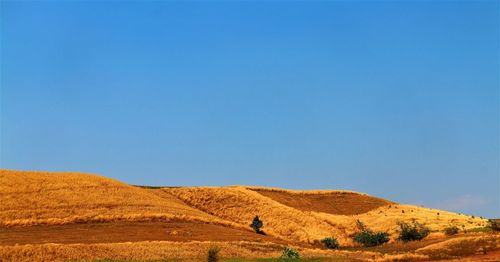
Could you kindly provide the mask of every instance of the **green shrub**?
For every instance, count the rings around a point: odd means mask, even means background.
[[[389,234],[385,232],[374,232],[365,226],[361,221],[357,220],[357,225],[359,232],[354,235],[353,240],[358,243],[366,247],[369,247],[381,245],[389,241]]]
[[[285,247],[284,247],[281,258],[290,259],[300,259],[300,256],[298,251],[294,249],[287,246]]]
[[[444,233],[447,235],[454,235],[458,233],[459,232],[459,228],[456,226],[449,226],[444,229]]]
[[[208,251],[207,261],[210,262],[217,262],[219,259],[219,253],[220,249],[219,248],[214,246],[215,247],[210,247]]]
[[[389,234],[385,232],[373,232],[369,230],[365,230],[367,231],[358,232],[353,238],[354,241],[366,247],[369,247],[381,245],[389,241]]]
[[[398,239],[399,240],[405,242],[420,240],[424,238],[430,233],[430,229],[427,227],[415,221],[411,224],[405,223],[399,223],[400,229],[400,233]]]
[[[258,216],[255,216],[251,224],[250,223],[250,227],[252,227],[256,233],[261,234],[265,233],[261,230],[263,223],[259,218]]]
[[[337,240],[333,237],[327,237],[320,241],[329,249],[337,249],[339,248],[339,244]]]

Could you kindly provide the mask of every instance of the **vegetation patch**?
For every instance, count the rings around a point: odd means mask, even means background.
[[[281,258],[286,259],[300,259],[300,255],[298,251],[290,247],[286,246],[283,250],[282,253]]]
[[[456,226],[449,226],[444,229],[444,233],[449,236],[454,235],[455,235],[459,232],[459,228]]]
[[[207,253],[207,262],[215,262],[219,261],[219,256],[220,248],[216,246],[211,246],[213,247],[210,247]]]
[[[421,240],[429,235],[430,231],[430,229],[422,224],[415,221],[414,220],[410,225],[410,223],[406,223],[402,222],[400,224],[399,222],[400,230],[399,236],[397,240],[405,242],[420,240]]]
[[[256,233],[260,234],[264,234],[264,232],[260,229],[263,227],[263,223],[262,220],[259,219],[259,216],[255,216],[250,226]]]
[[[488,227],[491,231],[498,232],[500,231],[500,219],[490,219],[488,220],[487,229]]]
[[[325,246],[326,248],[331,249],[338,249],[340,245],[339,244],[336,238],[332,237],[327,237],[321,240],[321,241]]]
[[[358,220],[357,223],[357,227],[358,225],[359,232],[354,235],[353,240],[358,243],[366,247],[369,247],[381,245],[388,242],[389,240],[389,234],[386,232],[375,232],[366,227],[362,222]]]

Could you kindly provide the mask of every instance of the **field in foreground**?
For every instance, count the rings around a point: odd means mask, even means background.
[[[411,205],[404,205],[356,192],[336,190],[300,191],[247,186],[154,188],[131,186],[109,178],[81,173],[55,173],[0,170],[0,261],[52,261],[108,259],[125,260],[152,260],[197,261],[204,260],[208,249],[213,246],[220,247],[220,256],[225,259],[241,259],[276,258],[280,256],[284,246],[289,246],[299,251],[302,257],[323,261],[369,261],[467,259],[474,261],[496,261],[499,256],[500,235],[489,232],[482,232],[487,223],[485,219]],[[356,224],[358,220],[373,230],[389,232],[391,240],[380,247],[361,248],[351,238],[358,230]],[[416,221],[430,228],[432,233],[423,240],[404,244],[396,240],[398,233],[398,223]],[[334,236],[340,242],[341,250],[328,250],[318,241],[329,236]],[[257,214],[264,223],[264,235],[253,232],[249,225]],[[461,232],[452,236],[446,236],[442,230],[455,225]]]

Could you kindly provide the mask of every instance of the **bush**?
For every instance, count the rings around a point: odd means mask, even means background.
[[[210,249],[208,251],[207,261],[210,262],[217,262],[219,259],[219,253],[220,249],[217,247],[210,247]]]
[[[459,232],[459,228],[455,226],[449,226],[444,229],[444,233],[447,235],[454,235],[458,233]]]
[[[333,237],[327,237],[320,241],[329,249],[337,249],[339,248],[339,244],[337,240]]]
[[[353,238],[354,241],[361,244],[366,247],[369,247],[381,245],[389,241],[389,234],[385,232],[373,232],[369,230],[368,230],[357,233]]]
[[[258,216],[255,216],[255,217],[250,225],[254,230],[255,232],[259,234],[263,234],[264,233],[261,229],[262,225],[263,227],[263,222],[260,220]]]
[[[381,245],[389,241],[389,234],[385,232],[374,232],[365,226],[361,221],[357,220],[357,225],[359,232],[354,235],[353,240],[358,243],[366,247],[369,247]]]
[[[288,247],[284,247],[281,258],[290,259],[300,259],[300,256],[298,251],[292,248]]]
[[[420,240],[424,238],[430,233],[430,229],[427,227],[415,221],[411,224],[405,223],[399,223],[400,229],[400,234],[398,238],[398,240],[405,242]]]
[[[488,229],[492,230],[493,231],[500,231],[500,221],[497,219],[489,219],[488,222],[488,226],[487,224]]]

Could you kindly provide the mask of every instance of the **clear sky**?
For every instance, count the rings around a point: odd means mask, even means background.
[[[91,172],[135,184],[160,185],[222,185],[241,184],[303,189],[327,188],[356,190],[399,202],[417,204],[490,217],[499,217],[499,1],[275,2],[137,2],[1,1],[1,121],[0,168],[6,169]]]

